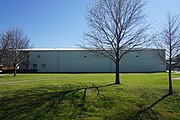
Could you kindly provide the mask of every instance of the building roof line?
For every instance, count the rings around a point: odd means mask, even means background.
[[[27,49],[21,49],[24,51],[85,51],[88,49],[78,48],[31,48]],[[149,48],[134,48],[136,49],[132,49],[132,51],[141,50],[163,50],[165,49],[161,49]],[[99,49],[95,49],[93,50],[97,50]],[[110,48],[109,50],[111,50]],[[125,48],[124,50],[126,50]]]

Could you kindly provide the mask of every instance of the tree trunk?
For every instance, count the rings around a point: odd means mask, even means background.
[[[120,84],[120,80],[119,69],[119,62],[116,62],[116,77],[115,84]]]
[[[172,95],[173,94],[172,83],[171,70],[172,64],[171,66],[171,61],[172,61],[170,57],[169,62],[169,70],[168,74],[169,80],[169,94]]]
[[[14,78],[16,75],[16,65],[17,64],[13,63],[14,71]]]

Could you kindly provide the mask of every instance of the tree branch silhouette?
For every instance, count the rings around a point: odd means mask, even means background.
[[[140,116],[145,113],[149,110],[153,113],[152,109],[150,108],[152,108],[160,102],[169,96],[173,94],[167,93],[169,94],[166,94],[152,104],[146,108],[142,110],[141,110],[135,114],[135,115],[131,117],[131,119],[135,119],[134,120],[138,118]]]
[[[100,92],[100,88],[110,86],[115,84],[102,85],[98,86],[97,86],[93,84],[92,86],[88,86],[86,85],[82,87],[76,88],[73,89],[73,85],[69,85],[58,87],[55,86],[35,88],[28,90],[17,91],[8,96],[1,97],[0,102],[0,119],[12,119],[10,118],[16,119],[20,119],[27,118],[32,119],[40,117],[41,115],[45,115],[49,112],[55,110],[59,105],[63,105],[65,101],[66,102],[67,102],[73,107],[74,111],[78,109],[81,111],[84,106],[88,103],[89,104],[87,101],[88,91],[89,90],[94,90],[93,94],[95,95],[95,99],[91,99],[88,101],[92,100],[91,102],[97,98],[102,101],[105,102],[111,99],[106,98],[106,96],[101,95]],[[47,92],[49,91],[54,91],[52,92]]]

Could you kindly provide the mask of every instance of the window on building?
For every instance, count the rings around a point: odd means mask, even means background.
[[[37,58],[40,58],[40,55],[37,55]]]
[[[42,64],[41,67],[43,69],[47,68],[46,67],[46,64]]]
[[[33,64],[33,69],[37,69],[37,64]]]

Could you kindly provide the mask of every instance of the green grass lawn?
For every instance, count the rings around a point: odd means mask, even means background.
[[[84,120],[84,119],[91,120],[104,120],[109,119],[114,120],[129,119],[133,116],[139,111],[147,107],[160,98],[168,92],[168,80],[167,73],[124,73],[120,74],[122,85],[114,85],[104,86],[106,85],[114,83],[115,76],[111,73],[106,74],[17,74],[16,78],[11,75],[0,75],[0,119],[3,120],[12,119],[10,120],[25,119],[40,119],[63,120],[71,119]],[[180,80],[173,80],[174,95],[168,97],[154,107],[153,108],[136,119],[154,119],[167,120],[171,119],[178,120],[180,119]],[[173,73],[173,77],[180,77],[180,73]],[[92,89],[88,89],[88,87],[93,87]],[[98,88],[95,86],[101,86]],[[84,88],[86,89],[79,89]]]

